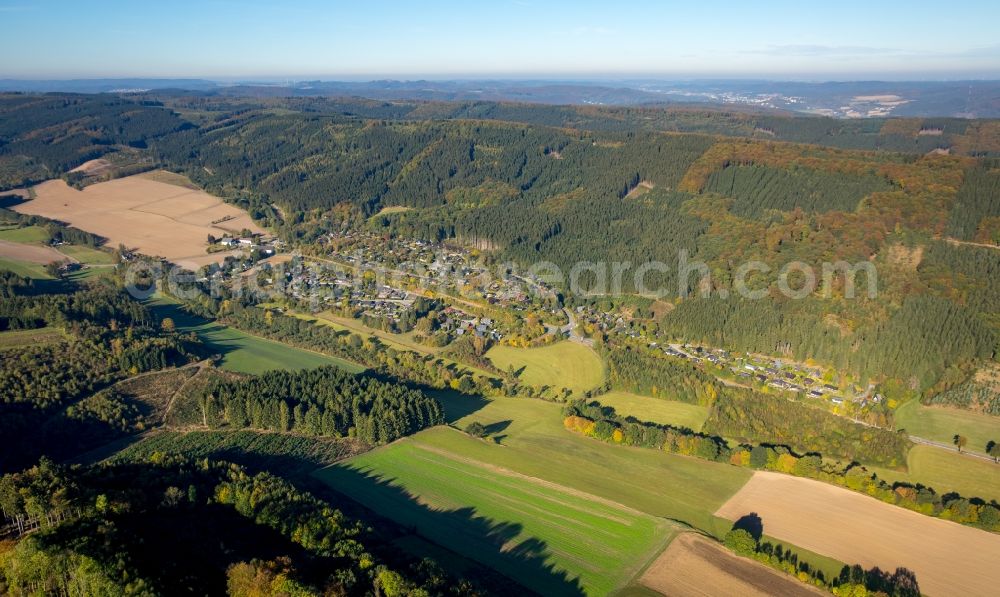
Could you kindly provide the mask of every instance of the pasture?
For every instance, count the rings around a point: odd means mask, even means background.
[[[612,391],[595,397],[594,400],[605,406],[613,407],[618,414],[625,416],[632,416],[639,420],[678,427],[686,427],[695,431],[700,431],[708,417],[708,408],[703,406],[639,395],[621,391]]]
[[[30,278],[34,280],[54,280],[45,270],[43,264],[6,256],[0,251],[0,270],[7,270],[24,277]],[[2,250],[2,243],[0,243],[0,250]]]
[[[407,350],[419,352],[425,354],[434,354],[441,349],[425,346],[413,340],[412,333],[402,334],[396,334],[368,327],[360,320],[339,316],[329,311],[325,311],[312,315],[287,310],[287,315],[308,321],[340,331],[355,333],[363,337],[369,337],[376,338],[381,342],[398,350]]]
[[[656,517],[559,485],[513,472],[495,465],[432,447],[417,440],[405,439],[317,473],[318,477],[343,493],[445,547],[488,566],[543,594],[607,594],[629,582],[672,536],[675,526]],[[461,432],[443,429],[447,433],[457,434]]]
[[[49,232],[44,228],[40,226],[26,226],[28,227],[10,228],[4,230],[0,230],[0,240],[15,243],[38,244],[48,243],[50,236]]]
[[[505,371],[512,368],[522,382],[535,386],[548,386],[555,390],[567,387],[577,395],[602,385],[605,376],[603,362],[593,350],[581,344],[569,341],[562,341],[547,346],[532,348],[521,348],[499,345],[487,350],[486,357],[498,368]]]
[[[96,265],[110,265],[114,263],[113,255],[109,252],[82,245],[60,245],[57,249],[59,252],[81,263]]]
[[[442,392],[434,394],[444,407],[447,419],[460,430],[475,420],[482,423],[490,434],[484,441],[453,429],[439,426],[416,434],[411,440],[436,450],[459,455],[600,497],[658,517],[679,520],[721,537],[730,526],[712,513],[741,487],[751,475],[749,471],[735,467],[643,448],[634,448],[607,444],[566,431],[562,423],[561,405],[534,399],[514,398],[496,398],[489,400]]]
[[[263,231],[243,211],[205,192],[152,179],[150,174],[127,177],[91,185],[80,191],[70,187],[63,180],[52,180],[33,187],[35,198],[11,208],[21,213],[46,216],[107,238],[110,246],[122,244],[146,254],[165,257],[170,261],[195,268],[210,262],[219,262],[226,256],[222,253],[206,255],[207,235],[238,234],[244,227],[258,233]]]
[[[901,405],[894,413],[896,429],[904,429],[911,435],[939,442],[950,444],[957,433],[968,437],[967,451],[986,454],[986,444],[990,441],[1000,442],[1000,417],[962,409],[938,406],[923,406],[917,399]]]
[[[769,472],[756,472],[751,480],[716,513],[733,521],[754,511],[762,518],[764,531],[768,536],[847,562],[856,562],[866,567],[876,566],[890,570],[903,566],[915,572],[922,592],[929,595],[990,595],[1000,583],[1000,569],[992,563],[1000,550],[1000,535],[934,518],[891,505],[852,491],[817,481]]]
[[[161,297],[146,302],[159,316],[173,319],[178,330],[194,332],[210,351],[222,355],[220,367],[227,370],[254,374],[275,369],[307,369],[327,365],[334,365],[351,372],[359,372],[365,369],[361,365],[331,356],[290,346],[282,343],[251,335],[224,325],[188,314],[179,308],[177,304]]]
[[[637,512],[677,523],[663,532],[667,535],[689,525],[720,539],[733,523],[714,514],[752,477],[750,470],[648,449],[607,444],[565,431],[560,405],[535,399],[499,398],[488,400],[446,392],[434,393],[444,407],[447,419],[454,427],[430,428],[399,442],[315,474],[336,489],[382,512],[392,512],[407,524],[445,525],[448,532],[419,528],[422,535],[451,547],[450,536],[476,536],[476,545],[489,546],[499,529],[552,533],[530,521],[533,516],[561,522],[567,515],[575,522],[579,515],[560,506],[551,512],[541,504],[515,504],[476,491],[475,478],[487,474],[501,479],[497,488],[516,481],[549,487],[568,495],[586,495],[588,501]],[[825,571],[838,572],[843,564],[785,540],[781,543],[796,550],[802,560]],[[488,436],[479,440],[459,430],[476,420],[485,426]],[[546,561],[568,571],[574,563],[564,553],[547,554]],[[538,569],[535,557],[520,563],[519,576]],[[627,595],[647,590],[635,583],[637,574],[629,585],[618,585]],[[501,508],[505,510],[491,510],[489,525],[478,519],[482,508]],[[424,472],[422,468],[448,466],[448,472]],[[497,557],[495,545],[482,557]],[[617,575],[615,583],[629,582],[625,574]],[[463,547],[460,543],[458,553],[477,558]],[[637,569],[644,570],[651,560],[647,559]],[[587,586],[586,573],[577,571]],[[564,538],[556,538],[554,545],[561,545]],[[491,566],[504,564],[480,560]]]
[[[937,493],[942,494],[954,491],[964,496],[1000,501],[1000,466],[987,460],[960,455],[956,451],[923,445],[915,445],[909,452],[907,458],[908,471],[904,472],[877,468],[873,469],[880,477],[890,482],[900,481],[914,484],[919,483],[934,488]]]

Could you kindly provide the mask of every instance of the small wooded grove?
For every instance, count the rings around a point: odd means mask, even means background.
[[[838,576],[829,578],[820,570],[810,567],[807,562],[801,561],[793,549],[770,543],[757,536],[758,528],[748,530],[745,526],[753,526],[753,522],[741,520],[725,536],[723,542],[725,546],[739,555],[754,559],[770,567],[796,577],[800,580],[829,590],[838,597],[848,597],[874,595],[886,595],[896,597],[920,597],[921,593],[915,574],[906,568],[898,568],[893,572],[884,571],[877,567],[866,569],[859,565],[849,566],[845,565]],[[752,521],[754,515],[748,515]]]
[[[645,350],[641,350],[625,345],[617,345],[601,352],[608,364],[608,380],[612,387],[636,394],[645,395],[698,405],[711,406],[718,396],[719,384],[714,378],[702,372],[690,362]]]
[[[564,425],[568,430],[611,443],[656,449],[761,470],[769,470],[816,479],[845,487],[918,512],[993,531],[1000,531],[1000,504],[973,497],[967,498],[954,493],[938,494],[932,488],[904,483],[889,484],[856,462],[845,465],[838,462],[824,460],[823,455],[813,452],[803,454],[772,442],[732,446],[721,437],[665,425],[656,424],[618,415],[612,408],[581,400],[566,405]]]
[[[450,578],[430,562],[415,563],[380,544],[380,539],[365,526],[343,514],[336,506],[268,473],[251,474],[237,465],[202,460],[196,461],[154,454],[148,461],[68,469],[45,460],[24,472],[0,477],[0,504],[4,517],[1,523],[16,534],[22,529],[40,529],[17,542],[0,542],[0,594],[19,596],[50,594],[77,595],[166,595],[188,593],[196,586],[198,594],[262,595],[406,595],[422,589],[424,594],[459,594],[472,590],[468,583]]]
[[[826,411],[779,397],[766,395],[747,390],[726,388],[715,402],[703,429],[705,432],[742,441],[765,442],[791,446],[805,453],[822,453],[825,457],[895,468],[905,466],[907,452],[912,445],[905,434],[859,424]]]
[[[443,423],[443,413],[439,403],[419,390],[409,388],[401,384],[381,381],[370,375],[355,375],[331,366],[304,371],[270,371],[254,377],[235,380],[221,380],[209,386],[200,400],[204,422],[211,428],[228,427],[284,432],[319,437],[354,437],[373,445],[387,443],[425,428]]]

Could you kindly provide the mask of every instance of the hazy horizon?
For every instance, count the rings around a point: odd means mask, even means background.
[[[19,60],[0,66],[0,78],[39,80],[114,78],[199,78],[215,80],[364,80],[549,79],[588,80],[658,79],[663,80],[746,79],[817,82],[871,80],[1000,80],[1000,47],[995,32],[1000,6],[984,1],[964,2],[959,10],[941,11],[939,4],[895,0],[878,4],[849,0],[827,7],[807,7],[785,0],[765,6],[727,1],[708,6],[644,1],[628,3],[505,0],[472,6],[452,0],[416,5],[399,1],[327,3],[311,0],[285,5],[257,1],[238,3],[226,0],[182,1],[166,6],[103,0],[82,4],[60,0],[36,3],[0,0],[4,24],[0,51]],[[929,10],[940,14],[928,20]]]

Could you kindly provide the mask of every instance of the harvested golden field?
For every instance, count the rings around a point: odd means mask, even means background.
[[[994,563],[1000,553],[1000,535],[919,514],[849,490],[817,481],[768,472],[757,472],[745,486],[717,511],[717,515],[733,520],[755,512],[761,517],[766,535],[842,561],[893,570],[901,566],[915,571],[922,593],[930,595],[993,595],[1000,584],[1000,569]]]
[[[17,212],[48,217],[107,238],[110,246],[121,244],[149,255],[164,257],[172,262],[193,267],[222,261],[227,253],[206,254],[208,234],[220,237],[226,234],[237,234],[245,228],[255,232],[263,232],[245,212],[205,192],[157,181],[144,176],[131,176],[88,186],[81,191],[71,188],[63,180],[51,180],[34,187],[36,198],[12,207]]]
[[[659,593],[673,597],[712,597],[718,595],[739,595],[745,597],[808,597],[827,593],[750,559],[737,556],[715,542],[695,533],[684,533],[673,540],[669,546],[640,577],[640,584]]]

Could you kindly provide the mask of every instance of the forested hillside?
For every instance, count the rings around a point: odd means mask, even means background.
[[[381,544],[371,530],[320,499],[267,472],[253,475],[238,466],[165,457],[161,454],[147,461],[101,466],[88,469],[65,469],[46,460],[25,472],[0,478],[0,507],[22,530],[41,528],[15,544],[0,542],[0,592],[11,595],[66,594],[97,595],[174,595],[182,593],[250,595],[262,590],[274,595],[369,594],[405,594],[418,589],[439,594],[469,590],[426,561],[418,565]]]
[[[893,430],[893,410],[909,399],[996,414],[999,405],[996,362],[1000,344],[999,129],[994,121],[919,119],[853,121],[691,109],[534,106],[485,102],[379,102],[355,99],[169,94],[0,96],[0,191],[59,177],[78,187],[156,167],[175,184],[202,187],[245,209],[271,235],[239,235],[256,249],[184,277],[181,289],[206,291],[161,310],[132,297],[123,288],[130,264],[151,268],[139,280],[171,299],[179,286],[153,272],[160,261],[120,246],[83,282],[55,264],[11,262],[0,274],[0,432],[6,443],[0,458],[0,529],[19,541],[0,541],[0,593],[73,593],[81,583],[100,593],[173,594],[204,586],[210,594],[444,595],[479,591],[424,562],[393,555],[400,550],[447,559],[405,517],[393,528],[370,503],[351,505],[309,473],[369,449],[407,448],[429,435],[484,464],[483,480],[496,472],[639,505],[659,498],[595,469],[584,485],[568,474],[552,482],[548,470],[581,464],[560,451],[571,431],[609,443],[656,449],[656,470],[708,465],[725,477],[738,466],[797,474],[853,487],[892,503],[993,530],[998,508],[977,500],[877,479],[854,462],[908,475],[910,438]],[[52,255],[96,252],[103,239],[55,221],[5,210],[41,191],[29,188],[0,202],[3,245]],[[428,508],[437,520],[489,526],[487,552],[542,561],[548,546],[530,541],[509,549],[525,530],[496,513]],[[696,430],[618,415],[599,401],[610,390],[700,413]],[[479,274],[497,266],[502,275],[542,262],[569,275],[580,263],[593,268],[579,286],[526,274],[518,279],[545,293],[541,300]],[[412,256],[459,278],[445,289],[420,288],[415,276],[386,287],[365,266],[396,268]],[[558,459],[519,462],[518,434],[540,422],[532,412],[556,413],[529,453],[543,443]],[[433,504],[386,477],[354,480],[405,494],[408,509]],[[713,509],[692,515],[687,505],[677,515],[655,509],[656,520],[715,521]],[[789,262],[815,270],[818,279],[795,298],[788,286],[808,286],[808,277],[781,271]],[[584,387],[557,393],[567,375],[585,368],[595,376]],[[587,360],[537,356],[562,341]],[[262,351],[239,370],[232,354],[252,345]],[[264,300],[244,287],[245,280],[284,292]],[[351,272],[317,272],[308,265],[348,262]],[[529,398],[570,402],[560,427],[557,407]],[[621,289],[598,284],[618,266]],[[474,421],[490,402],[501,415]],[[712,461],[676,463],[674,453]],[[508,367],[491,354],[517,354]],[[213,232],[204,255],[221,249]],[[740,280],[760,296],[739,296]]]
[[[744,262],[758,260],[773,268],[750,278],[753,286],[777,295],[779,267],[794,260],[817,267],[824,262],[872,263],[877,267],[876,298],[845,300],[845,279],[824,280],[806,300],[745,303],[737,299],[686,300],[662,324],[662,330],[679,337],[767,353],[816,358],[866,377],[898,377],[901,386],[925,390],[948,368],[965,361],[992,357],[997,345],[996,291],[983,256],[954,267],[934,238],[947,237],[992,244],[1000,221],[995,160],[959,154],[989,155],[1000,141],[995,122],[930,119],[845,121],[685,109],[556,107],[487,103],[419,103],[309,98],[186,97],[175,93],[126,99],[101,96],[5,96],[0,104],[8,116],[0,142],[0,158],[24,174],[23,161],[44,165],[48,177],[101,153],[141,152],[142,159],[186,173],[192,180],[242,206],[298,248],[320,254],[327,234],[360,227],[379,234],[459,242],[524,265],[551,261],[566,274],[579,262],[622,262],[632,266],[621,279],[624,292],[640,290],[632,273],[640,263],[666,264],[646,273],[643,286],[675,297],[691,291],[727,288]],[[708,265],[712,280],[678,276],[681,254]],[[75,133],[37,145],[57,123]],[[922,298],[927,285],[940,300]],[[951,156],[927,151],[948,146]],[[583,276],[584,289],[597,279]]]

